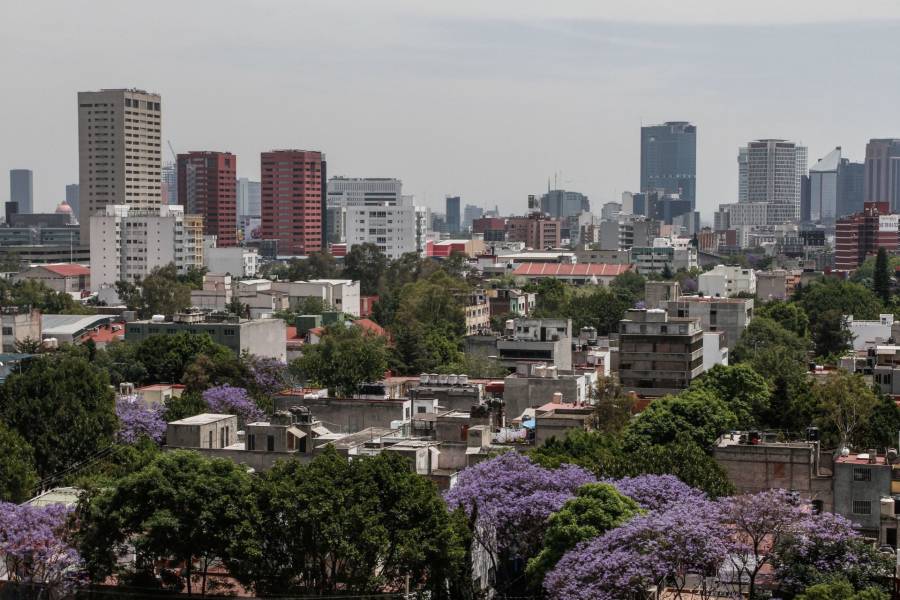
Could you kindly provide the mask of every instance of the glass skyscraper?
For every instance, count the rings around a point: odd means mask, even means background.
[[[656,125],[641,127],[641,193],[659,189],[668,194],[679,193],[682,199],[690,201],[691,209],[696,208],[696,126],[686,122],[677,121]]]

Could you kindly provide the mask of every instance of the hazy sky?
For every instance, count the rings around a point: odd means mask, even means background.
[[[331,175],[399,177],[418,202],[442,209],[444,194],[461,194],[464,202],[521,213],[528,193],[541,193],[555,173],[560,186],[589,194],[594,210],[639,185],[639,124],[688,119],[698,126],[698,204],[706,219],[717,204],[737,200],[736,148],[752,138],[781,137],[806,143],[812,162],[840,144],[851,159],[862,160],[866,139],[900,135],[900,4],[894,0],[768,0],[740,3],[729,0],[627,1],[420,0],[226,1],[221,0],[3,1],[0,22],[0,200],[6,201],[8,168],[34,169],[36,209],[49,210],[64,197],[64,185],[78,180],[76,91],[134,86],[163,94],[163,135],[177,150],[225,150],[237,153],[240,176],[259,177],[259,152],[277,147],[326,151]]]

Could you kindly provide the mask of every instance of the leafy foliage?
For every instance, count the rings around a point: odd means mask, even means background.
[[[141,341],[134,350],[133,360],[140,362],[146,373],[144,381],[156,383],[160,382],[177,383],[181,382],[189,366],[201,355],[213,360],[227,361],[233,358],[233,354],[229,349],[214,342],[208,334],[193,334],[185,332],[180,332],[175,334],[153,335]]]
[[[250,397],[246,389],[227,385],[211,387],[203,392],[202,397],[210,412],[220,414],[232,414],[238,416],[240,425],[263,420],[265,414]]]
[[[65,597],[71,590],[81,557],[71,543],[71,532],[69,526],[69,509],[61,505],[33,506],[0,502],[0,563],[10,582],[47,586],[48,597]]]
[[[623,438],[626,449],[636,450],[644,446],[670,443],[676,440],[680,434],[685,435],[702,448],[710,448],[722,433],[735,428],[737,421],[735,415],[719,397],[707,390],[690,390],[675,396],[667,396],[654,401],[642,412],[632,419],[624,430]]]
[[[0,306],[29,306],[48,314],[92,314],[91,310],[75,300],[68,294],[57,292],[40,281],[31,279],[15,282],[0,278]]]
[[[155,314],[172,315],[190,306],[191,283],[181,283],[174,262],[164,266],[155,268],[136,285],[123,281],[116,282],[116,288],[119,298],[127,305],[129,309],[137,311],[141,318],[148,318]]]
[[[354,244],[347,253],[343,261],[343,276],[360,282],[360,293],[364,295],[372,295],[377,293],[380,281],[387,268],[388,260],[378,246],[372,243]]]
[[[0,465],[0,502],[5,501],[16,503],[22,502],[28,499],[37,486],[38,480],[34,464],[34,453],[31,447],[16,431],[9,428],[0,420]]]
[[[769,409],[771,392],[768,382],[751,367],[743,362],[735,365],[717,365],[691,382],[690,389],[709,391],[722,401],[735,415],[737,420],[736,427],[746,429],[756,426],[759,418],[767,414]]]
[[[792,302],[777,300],[772,300],[758,307],[756,313],[756,317],[765,317],[774,321],[788,331],[793,333],[801,339],[807,337],[809,330],[809,318],[803,308],[799,305]]]
[[[116,400],[116,414],[119,420],[119,425],[117,437],[121,443],[133,444],[143,437],[146,437],[160,444],[166,432],[166,422],[164,418],[165,407],[158,404],[150,405],[144,404],[137,396],[122,396]]]
[[[318,344],[305,347],[303,355],[291,364],[292,370],[313,384],[327,387],[332,395],[351,397],[356,394],[364,383],[381,380],[387,368],[387,351],[384,338],[366,332],[358,326],[345,327],[341,322],[326,328],[324,333]]]

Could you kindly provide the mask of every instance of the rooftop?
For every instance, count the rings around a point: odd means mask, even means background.
[[[202,425],[214,423],[224,419],[234,418],[233,415],[226,414],[206,413],[201,414],[170,422],[169,425]]]
[[[41,265],[40,267],[52,272],[60,276],[66,277],[87,275],[91,274],[89,268],[75,264],[59,263],[61,264],[53,264]]]
[[[42,337],[53,337],[57,335],[66,335],[73,336],[81,333],[86,330],[110,323],[116,317],[113,315],[62,315],[44,314],[42,317]]]
[[[632,264],[610,264],[596,263],[574,264],[550,263],[536,263],[524,263],[517,267],[513,273],[514,276],[544,276],[548,277],[561,276],[565,277],[580,276],[588,277],[595,276],[617,276],[632,269]]]
[[[26,505],[41,507],[60,504],[66,506],[74,506],[78,501],[78,497],[82,490],[74,487],[59,487],[48,490],[25,502]]]
[[[846,456],[839,456],[835,458],[835,463],[865,465],[873,465],[870,461],[871,454],[867,453],[852,453]],[[888,465],[885,455],[875,455],[875,461],[874,465]]]

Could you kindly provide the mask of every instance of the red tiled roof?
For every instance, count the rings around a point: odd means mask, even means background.
[[[102,326],[95,331],[90,332],[82,339],[90,339],[97,343],[110,343],[110,342],[124,339],[125,330],[124,323],[114,323],[111,325],[119,325],[119,329],[113,331],[111,326]]]
[[[354,324],[360,327],[364,330],[370,333],[380,336],[385,336],[385,330],[379,325],[373,321],[369,319],[365,318],[361,318],[354,321]]]
[[[43,268],[56,274],[65,277],[88,275],[90,274],[89,268],[75,264],[48,264],[46,265],[42,265]]]
[[[595,263],[573,264],[549,263],[523,263],[517,267],[513,274],[515,276],[573,277],[578,276],[586,277],[597,276],[617,276],[632,269],[632,264],[609,264]]]

